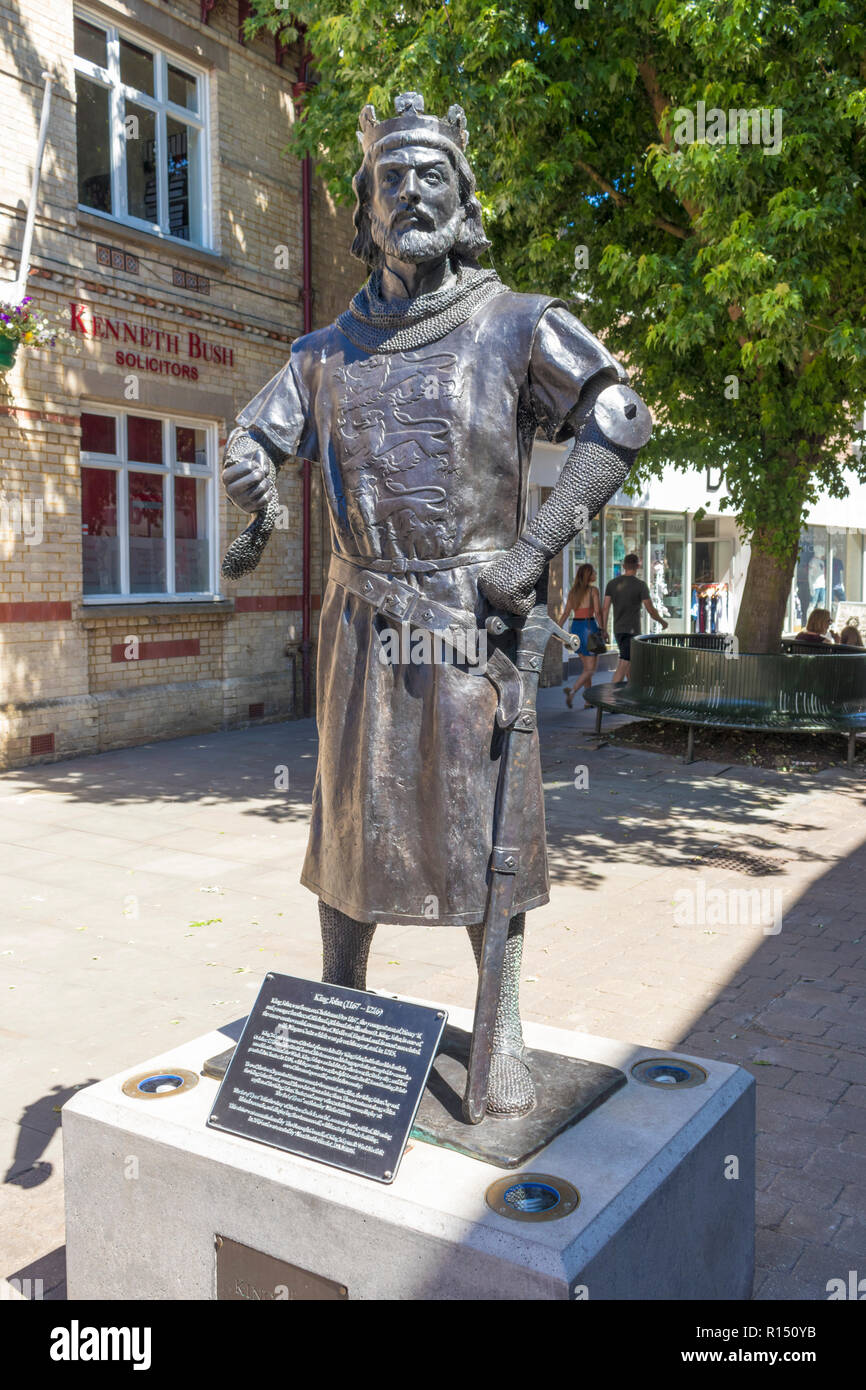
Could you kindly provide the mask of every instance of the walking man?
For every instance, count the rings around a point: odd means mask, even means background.
[[[619,653],[619,659],[614,676],[614,684],[625,684],[629,677],[632,636],[641,633],[641,604],[656,622],[665,630],[668,624],[662,619],[652,602],[649,589],[645,582],[636,576],[641,564],[639,556],[632,552],[624,558],[623,573],[611,580],[606,587],[602,616],[602,627],[607,633],[609,612],[613,607],[613,630]]]

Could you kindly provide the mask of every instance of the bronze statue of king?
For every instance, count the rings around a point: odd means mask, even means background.
[[[522,626],[544,609],[548,564],[622,485],[651,429],[650,415],[608,350],[555,297],[513,292],[480,262],[489,246],[468,160],[466,115],[456,104],[442,118],[426,113],[421,95],[411,92],[397,97],[394,116],[380,121],[369,105],[360,114],[354,254],[366,263],[370,277],[338,320],[295,341],[288,363],[241,412],[227,445],[223,478],[230,499],[256,518],[230,548],[223,570],[236,577],[254,566],[275,522],[275,472],[287,459],[306,458],[319,465],[330,516],[332,560],[318,631],[317,708],[320,748],[303,882],[319,899],[326,982],[364,990],[369,949],[377,922],[465,927],[479,962],[486,932],[500,931],[491,1028],[486,1042],[485,1113],[504,1117],[525,1115],[536,1103],[519,1018],[518,988],[525,915],[549,897],[540,758],[526,682],[537,681],[538,660],[521,641]],[[549,441],[574,441],[556,487],[531,521],[526,518],[531,447],[539,429]],[[438,634],[439,644],[388,644],[386,635]],[[472,634],[485,636],[483,661],[459,640]],[[511,756],[506,828],[503,772]],[[519,759],[507,749],[520,736]]]

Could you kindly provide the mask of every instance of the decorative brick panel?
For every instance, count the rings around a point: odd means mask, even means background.
[[[95,249],[97,264],[123,271],[137,276],[140,272],[140,261],[136,255],[115,247],[97,244]]]
[[[210,296],[210,281],[207,277],[175,267],[172,272],[172,282],[174,286],[191,290]]]

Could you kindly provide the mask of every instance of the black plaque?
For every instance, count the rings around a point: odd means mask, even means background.
[[[229,1064],[208,1121],[211,1126],[386,1183],[394,1179],[446,1021],[446,1012],[379,995],[277,974],[267,974]]]

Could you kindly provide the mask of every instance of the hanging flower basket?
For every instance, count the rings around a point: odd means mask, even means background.
[[[26,295],[18,304],[0,303],[0,371],[8,370],[13,364],[18,346],[22,344],[26,347],[36,349],[54,347],[58,340],[67,341],[70,336],[66,330],[51,323],[45,315],[32,308],[32,298]]]

